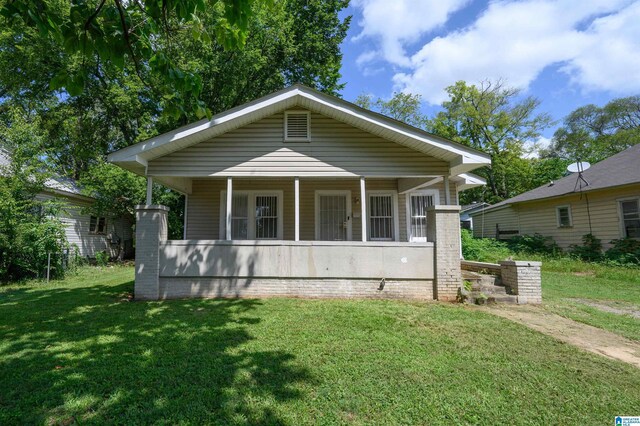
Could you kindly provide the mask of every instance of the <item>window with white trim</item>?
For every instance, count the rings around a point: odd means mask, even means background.
[[[368,221],[368,226],[369,240],[374,241],[394,241],[396,238],[396,228],[395,224],[396,210],[396,206],[394,194],[390,193],[370,193],[367,199]]]
[[[623,238],[640,238],[640,199],[629,199],[625,200],[620,200],[619,202],[622,230],[622,234]]]
[[[284,140],[294,142],[298,141],[305,142],[310,141],[310,111],[285,111],[285,117],[284,122],[285,126],[284,133],[285,131],[285,136]]]
[[[282,191],[233,191],[232,197],[231,236],[232,240],[263,239],[282,239]],[[223,239],[226,234],[226,191],[222,191],[220,203],[221,208],[220,227],[220,235]]]
[[[570,206],[560,206],[556,207],[557,221],[557,226],[562,228],[563,227],[572,227],[572,223],[571,210]]]
[[[407,217],[408,239],[411,242],[427,242],[427,208],[431,206],[439,204],[439,195],[438,190],[418,190],[407,194],[406,198],[407,202]]]
[[[106,232],[106,218],[104,217],[100,217],[92,216],[91,215],[90,220],[89,232],[93,234],[105,234]]]

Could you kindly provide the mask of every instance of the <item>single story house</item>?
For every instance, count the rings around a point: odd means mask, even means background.
[[[45,182],[43,191],[38,194],[36,198],[42,201],[55,199],[63,203],[58,217],[65,226],[65,231],[67,240],[71,246],[71,255],[76,249],[79,256],[90,258],[94,258],[97,252],[106,251],[112,257],[122,256],[130,258],[133,254],[133,230],[131,221],[121,217],[97,217],[87,212],[86,208],[91,206],[95,202],[93,198],[83,195],[81,189],[74,180],[55,176],[48,178]],[[0,169],[10,165],[11,158],[10,153],[5,149],[0,147]]]
[[[302,85],[294,85],[270,95],[109,154],[110,162],[147,178],[149,182],[147,204],[137,208],[135,298],[271,296],[276,295],[315,297],[399,297],[454,300],[461,283],[458,191],[485,183],[470,171],[491,164],[488,155]],[[186,195],[183,240],[167,240],[166,207],[152,204],[151,183],[156,182]]]
[[[591,233],[601,240],[605,248],[610,247],[610,241],[623,238],[640,238],[640,143],[595,164],[580,174],[574,173],[561,179],[480,210],[471,213],[474,223],[474,236],[499,238],[501,233],[510,231],[520,235],[528,235],[539,234],[552,237],[561,248],[565,249],[572,245],[581,245],[583,235]],[[515,235],[508,233],[505,237]]]

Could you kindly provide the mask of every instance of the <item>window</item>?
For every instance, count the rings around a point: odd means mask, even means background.
[[[407,216],[408,236],[409,242],[427,242],[427,226],[426,211],[428,207],[439,204],[439,196],[437,190],[421,190],[407,194]]]
[[[266,192],[250,191],[233,191],[232,202],[231,231],[231,238],[235,240],[258,239],[282,239],[282,191],[270,191]],[[220,238],[224,239],[226,232],[226,191],[222,191],[220,203],[221,208],[220,227]]]
[[[310,141],[310,115],[309,111],[285,111],[285,141]]]
[[[619,203],[619,209],[621,218],[622,232],[622,238],[640,238],[640,199],[631,199],[629,200],[621,200]]]
[[[369,239],[373,241],[396,241],[397,229],[395,218],[397,217],[397,204],[395,194],[391,193],[369,193],[367,202],[368,218],[368,227]]]
[[[572,225],[571,211],[570,206],[556,206],[557,220],[557,227],[571,227]]]
[[[97,234],[105,234],[106,230],[106,219],[105,217],[101,217],[91,216],[90,219],[90,230],[89,228],[90,233]]]

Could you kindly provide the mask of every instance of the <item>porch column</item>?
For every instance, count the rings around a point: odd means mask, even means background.
[[[435,253],[434,265],[435,271],[434,296],[437,300],[452,301],[456,299],[458,291],[462,284],[460,261],[460,207],[456,205],[440,205],[427,207],[427,240],[434,243]]]
[[[152,197],[153,181],[152,177],[147,177],[147,182],[146,201],[146,205],[152,205]]]
[[[135,278],[134,293],[136,299],[147,300],[155,300],[159,299],[159,274],[160,270],[159,257],[160,243],[167,240],[167,216],[169,208],[162,205],[138,205],[136,208],[136,238],[135,261]]]
[[[366,195],[366,191],[365,178],[360,176],[361,208],[361,219],[362,237],[362,241],[365,242],[367,241],[367,218]]]
[[[294,240],[299,242],[300,238],[300,202],[299,181],[299,177],[295,177],[294,182],[294,192],[295,214],[295,235]]]
[[[445,199],[445,204],[447,205],[451,205],[450,192],[449,176],[444,176],[443,179],[444,183]]]
[[[227,178],[226,202],[226,235],[225,239],[229,241],[232,239],[232,232],[231,228],[232,222],[232,187],[233,185],[231,176]]]

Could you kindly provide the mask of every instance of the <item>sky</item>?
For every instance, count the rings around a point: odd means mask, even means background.
[[[532,95],[541,100],[540,112],[550,113],[558,124],[544,132],[541,144],[547,144],[563,117],[578,107],[588,104],[603,105],[613,98],[640,94],[640,0],[508,0],[492,1],[470,0],[353,0],[343,14],[353,16],[349,32],[341,47],[343,54],[342,80],[346,85],[341,95],[352,102],[360,94],[369,94],[375,97],[390,98],[395,90],[422,95],[424,112],[431,115],[439,110],[439,106],[446,98],[445,88],[459,80],[475,83],[488,79],[504,79],[509,86],[521,88],[523,95]]]

